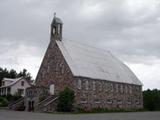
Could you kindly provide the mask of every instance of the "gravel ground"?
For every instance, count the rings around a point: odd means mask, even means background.
[[[22,112],[6,110],[0,110],[0,120],[160,120],[160,112],[138,112],[120,113],[109,113],[85,114],[56,114],[40,113],[26,112]]]

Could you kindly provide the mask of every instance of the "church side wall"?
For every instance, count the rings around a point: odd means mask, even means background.
[[[112,82],[104,80],[95,80],[87,78],[83,78],[79,77],[80,78],[75,78],[76,90],[75,88],[76,94],[76,103],[75,103],[77,107],[83,108],[87,110],[89,110],[93,108],[98,108],[117,109],[138,109],[143,108],[142,88],[142,86],[128,84]]]
[[[48,48],[42,63],[41,67],[37,76],[36,83],[37,86],[45,86],[49,87],[52,84],[54,84],[55,88],[55,94],[58,94],[59,91],[63,90],[65,86],[70,86],[71,88],[75,87],[73,85],[73,77],[72,73],[65,60],[58,46],[55,41],[51,41]]]

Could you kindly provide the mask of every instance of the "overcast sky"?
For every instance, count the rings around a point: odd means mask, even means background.
[[[49,41],[50,24],[53,18],[54,12],[56,12],[58,17],[62,19],[64,23],[63,36],[65,39],[72,40],[82,43],[88,44],[94,46],[98,48],[109,50],[116,56],[131,68],[132,70],[143,83],[144,84],[143,89],[152,88],[160,88],[160,0],[0,0],[0,66],[2,67],[13,68],[19,71],[25,68],[30,72],[34,78],[35,78],[45,52],[48,45]]]

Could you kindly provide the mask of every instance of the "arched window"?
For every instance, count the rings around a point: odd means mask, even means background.
[[[122,94],[123,92],[123,85],[121,83],[121,87],[120,90]]]
[[[60,34],[61,30],[60,31],[61,28],[59,24],[57,28],[58,34]]]
[[[56,32],[56,27],[53,27],[52,32],[52,34],[55,34]]]
[[[99,82],[99,91],[102,91],[102,84],[103,83]]]
[[[78,79],[78,86],[77,84],[78,89],[81,89],[81,84],[82,84],[80,79]]]
[[[93,90],[97,89],[96,88],[96,83],[97,82],[93,81]]]
[[[105,86],[105,91],[108,92],[108,83],[106,81]]]
[[[132,94],[132,86],[129,86],[129,93]]]
[[[89,83],[87,79],[85,83],[86,90],[90,89],[89,88]]]
[[[112,82],[111,84],[110,82],[110,92],[113,92],[114,91],[113,86]]]

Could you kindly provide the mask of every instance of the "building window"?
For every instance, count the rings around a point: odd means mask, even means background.
[[[120,92],[123,93],[123,85],[121,84],[120,88]]]
[[[61,68],[61,73],[64,74],[65,70],[65,68],[63,64]]]
[[[99,82],[99,91],[102,91],[102,84],[103,83]]]
[[[93,81],[93,90],[97,89],[96,88],[96,83],[97,82]]]
[[[21,81],[21,86],[24,86],[24,81]]]
[[[108,89],[108,83],[105,83],[105,90],[107,93]]]
[[[136,105],[140,105],[140,103],[138,99],[135,101]]]
[[[78,89],[81,89],[81,86],[82,82],[79,78],[78,80]]]
[[[54,35],[56,32],[56,27],[53,27],[52,32]]]
[[[126,84],[125,88],[125,92],[128,93],[128,88]]]
[[[2,86],[6,85],[5,84],[4,80],[2,83]]]
[[[24,94],[24,89],[18,89],[18,95],[20,95]]]
[[[80,103],[84,104],[87,103],[87,99],[85,98],[81,98],[80,101]]]
[[[47,69],[48,74],[50,70],[50,66],[48,64]]]
[[[57,28],[57,32],[59,35],[61,31],[60,26],[59,24]]]
[[[63,67],[64,67],[63,63],[61,63],[60,62],[59,67],[62,75],[64,72]]]
[[[112,99],[107,99],[107,103],[110,104],[112,104],[113,100],[112,102]]]
[[[118,93],[119,84],[115,84],[116,89],[116,93]]]
[[[113,92],[113,85],[114,84],[110,83],[110,92]]]
[[[122,104],[122,100],[118,100],[117,102],[118,104]]]
[[[95,98],[94,103],[99,104],[97,103],[101,103],[100,100],[101,99],[96,99]]]
[[[11,88],[9,86],[7,89],[7,94],[10,94],[11,90]]]
[[[129,86],[129,93],[132,94],[132,88],[133,87]]]
[[[56,65],[56,69],[55,69],[57,73],[59,70],[59,66],[60,66],[58,62]]]
[[[85,82],[85,89],[88,90],[89,90],[89,83],[87,79]]]
[[[131,104],[131,99],[129,97],[127,100],[127,104]]]

